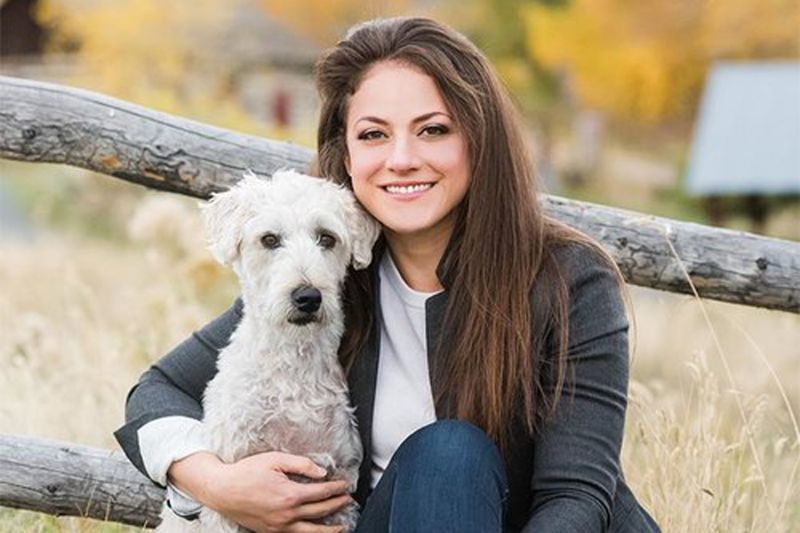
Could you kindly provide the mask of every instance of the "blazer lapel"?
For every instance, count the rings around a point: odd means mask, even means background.
[[[435,379],[438,374],[438,368],[442,361],[442,355],[439,349],[440,343],[448,341],[442,338],[442,324],[447,302],[447,290],[428,298],[425,305],[426,336],[428,367],[431,389],[436,400],[436,386]],[[437,419],[447,418],[451,416],[449,407],[451,398],[446,397],[440,402],[434,402]]]
[[[380,325],[382,321],[379,298],[375,298],[373,325],[364,348],[351,369],[348,377],[351,405],[355,407],[355,413],[363,449],[363,455],[360,467],[358,486],[354,498],[363,506],[370,491],[372,463],[371,458],[371,432],[379,357],[380,339]],[[380,294],[380,281],[376,268],[375,273],[375,286],[376,294]]]

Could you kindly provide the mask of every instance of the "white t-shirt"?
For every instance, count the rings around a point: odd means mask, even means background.
[[[409,287],[401,276],[387,249],[379,267],[382,320],[380,334],[380,351],[372,425],[372,456],[371,487],[376,485],[395,451],[408,436],[418,429],[435,421],[436,417],[428,369],[425,310],[425,303],[434,293],[419,292]]]

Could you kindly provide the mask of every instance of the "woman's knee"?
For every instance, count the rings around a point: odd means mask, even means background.
[[[454,447],[458,448],[469,447],[482,447],[487,443],[492,444],[483,430],[468,422],[452,419],[442,419],[423,427],[413,433],[403,442],[401,446],[423,446],[427,448],[436,447]]]
[[[400,463],[406,465],[410,462],[425,463],[429,468],[439,471],[445,470],[456,473],[479,469],[488,469],[499,475],[505,476],[502,459],[496,447],[483,430],[470,423],[457,420],[447,419],[435,422],[416,431],[403,442],[395,454]]]
[[[469,423],[453,420],[442,420],[420,429],[408,437],[396,451],[378,486],[368,502],[365,514],[372,531],[501,531],[508,491],[504,463],[495,445],[482,430]]]

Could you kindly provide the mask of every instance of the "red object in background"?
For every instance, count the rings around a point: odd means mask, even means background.
[[[290,124],[290,94],[284,89],[279,89],[273,93],[271,108],[272,114],[272,119],[275,125],[279,127],[288,127]]]

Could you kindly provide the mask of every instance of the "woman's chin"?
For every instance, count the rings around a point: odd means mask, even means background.
[[[383,227],[384,232],[388,238],[415,239],[448,239],[452,230],[453,222],[450,217],[446,217],[437,221],[433,221],[427,220],[419,216],[415,217],[410,216],[404,219],[380,221]]]

